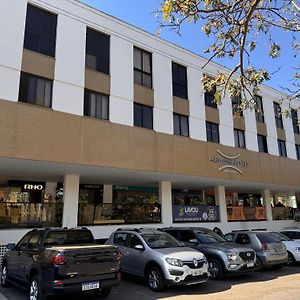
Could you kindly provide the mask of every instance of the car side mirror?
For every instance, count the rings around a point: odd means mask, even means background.
[[[6,246],[8,250],[14,250],[16,248],[16,244],[14,243],[8,243],[10,244],[6,244],[8,245]]]
[[[197,239],[191,239],[190,238],[189,243],[195,244],[198,244],[199,243]]]
[[[134,249],[142,251],[144,251],[144,249],[143,245],[138,244],[140,245],[136,245],[135,244]]]

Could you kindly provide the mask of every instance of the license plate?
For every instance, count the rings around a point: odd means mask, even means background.
[[[192,274],[192,276],[198,276],[202,275],[202,272],[200,271],[193,271]]]
[[[253,267],[254,266],[254,262],[247,262],[247,267]]]
[[[87,283],[82,283],[82,291],[86,291],[95,289],[99,289],[100,287],[100,283],[98,282],[89,282]]]

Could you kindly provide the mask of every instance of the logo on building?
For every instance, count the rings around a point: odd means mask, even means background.
[[[43,185],[33,184],[24,184],[24,190],[38,190],[40,191],[44,189]]]
[[[219,157],[215,156],[210,157],[210,161],[216,163],[221,164],[221,165],[218,170],[230,173],[236,173],[243,174],[242,168],[249,166],[247,165],[249,164],[245,161],[238,158],[242,155],[241,154],[231,155],[224,154],[221,150],[217,149],[217,153],[219,154]]]

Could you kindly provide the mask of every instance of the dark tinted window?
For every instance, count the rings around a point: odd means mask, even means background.
[[[217,104],[214,99],[214,96],[216,92],[216,88],[215,86],[209,91],[205,91],[204,95],[205,101],[205,105],[213,108],[217,108]]]
[[[109,119],[109,96],[102,94],[85,90],[84,107],[84,115],[107,120]]]
[[[143,245],[143,244],[140,239],[140,238],[133,234],[130,234],[128,238],[128,247],[133,248],[138,245]]]
[[[89,230],[65,230],[61,231],[49,231],[45,239],[44,244],[46,246],[65,245],[69,245],[90,244],[95,244],[94,238]]]
[[[31,75],[25,73],[21,73],[20,83],[19,96],[19,101],[22,102],[38,105],[40,106],[51,107],[52,97],[52,81],[47,79]]]
[[[179,231],[175,230],[166,230],[164,231],[171,235],[175,238],[179,240],[180,240],[179,233]]]
[[[235,146],[238,147],[242,148],[246,148],[245,141],[245,134],[243,130],[235,129],[234,130]]]
[[[257,137],[258,141],[258,144],[259,152],[269,153],[268,152],[267,140],[266,136],[260,135],[258,133]]]
[[[256,235],[258,239],[259,239],[261,243],[275,243],[281,240],[280,239],[280,238],[272,234],[268,233],[257,233]]]
[[[121,246],[125,246],[127,235],[127,233],[122,233],[122,232],[120,233],[116,233],[114,236],[113,244],[114,243],[116,245]]]
[[[191,230],[180,230],[180,240],[186,242],[187,242],[192,239],[195,239],[196,237],[193,231]]]
[[[188,99],[187,86],[187,72],[186,67],[185,67],[173,62],[172,65],[172,69],[173,89],[173,95],[179,97],[183,98]]]
[[[282,117],[281,108],[279,104],[274,102],[273,104],[274,108],[274,112],[276,125],[277,128],[283,128],[283,124]]]
[[[25,247],[27,245],[33,234],[33,231],[28,232],[19,242],[18,241],[17,248]]]
[[[219,143],[219,125],[211,122],[206,122],[206,129],[207,141],[218,143]]]
[[[299,128],[298,119],[298,115],[296,110],[292,109],[291,111],[291,115],[293,127],[294,133],[299,134]]]
[[[250,239],[248,234],[238,234],[235,242],[241,244],[250,244]]]
[[[197,239],[202,243],[205,244],[211,244],[216,243],[225,242],[225,239],[220,236],[214,232],[212,231],[197,231],[196,234]]]
[[[134,126],[142,127],[144,128],[153,129],[153,108],[151,107],[135,103],[134,104]]]
[[[286,146],[285,141],[279,140],[278,139],[278,144],[279,156],[286,157],[287,157]]]
[[[57,20],[57,16],[53,14],[43,10],[31,5],[28,5],[27,8],[26,22],[25,29],[24,48],[44,54],[55,58],[56,33]]]
[[[151,88],[152,86],[152,57],[151,53],[145,51],[137,48],[134,48],[134,82],[141,85]]]
[[[273,233],[269,233],[273,236],[275,237],[273,238],[277,238],[281,241],[291,241],[292,239],[281,233],[277,232],[271,232]]]
[[[225,237],[226,241],[232,242],[234,238],[234,234],[228,233],[230,234],[226,234]]]
[[[110,59],[109,61],[110,45],[110,38],[109,36],[91,29],[87,27],[86,42],[86,67],[92,69],[96,70],[103,73],[109,74],[109,67]]]
[[[255,96],[255,100],[256,108],[255,106],[256,120],[257,122],[261,122],[264,123],[264,110],[263,108],[262,97],[257,95]]]
[[[300,239],[300,232],[294,231],[283,231],[282,233],[288,237],[292,239]]]
[[[40,236],[38,231],[36,230],[35,230],[32,235],[27,245],[27,247],[32,249],[33,248],[37,248],[40,244]]]
[[[168,234],[163,232],[160,232],[156,233],[148,233],[142,234],[142,236],[145,241],[148,245],[149,247],[154,249],[157,248],[165,248],[176,247],[180,247],[182,246],[179,241],[175,239],[175,238]]]
[[[295,145],[296,149],[297,159],[300,160],[300,145]]]
[[[189,134],[189,130],[188,117],[183,115],[175,114],[173,115],[174,129],[174,134],[176,135],[187,136],[188,138]]]
[[[243,116],[243,111],[241,109],[241,97],[239,96],[234,96],[231,98],[232,104],[232,111],[234,116]]]

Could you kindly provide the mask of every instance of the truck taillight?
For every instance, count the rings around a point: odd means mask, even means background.
[[[65,257],[63,255],[59,254],[55,255],[57,256],[53,256],[51,260],[53,264],[57,265],[61,265],[65,264]]]
[[[122,253],[117,249],[114,255],[115,259],[120,260],[122,256]]]
[[[269,249],[267,244],[266,243],[262,243],[261,246],[261,250],[264,252],[269,252]]]

